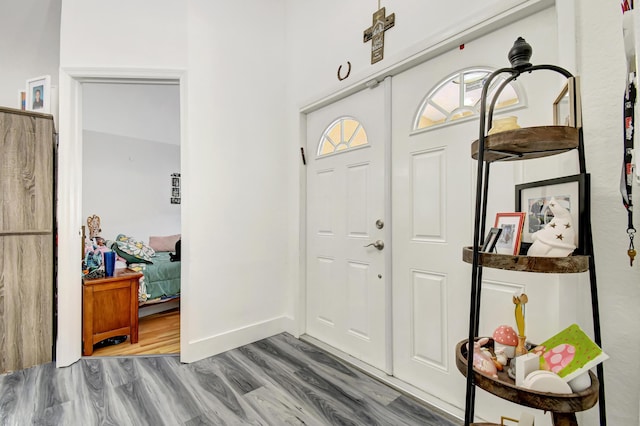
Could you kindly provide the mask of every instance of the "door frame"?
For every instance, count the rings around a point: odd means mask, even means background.
[[[360,91],[378,84],[386,79],[427,61],[447,51],[455,49],[467,42],[477,39],[484,35],[550,7],[555,7],[557,12],[557,25],[570,30],[558,32],[559,65],[575,71],[577,54],[574,40],[576,17],[576,5],[572,2],[565,4],[551,0],[529,0],[475,26],[460,31],[454,35],[442,40],[427,40],[395,56],[389,57],[386,67],[378,66],[351,76],[353,84],[336,86],[322,93],[307,104],[299,109],[298,144],[304,141],[306,147],[307,129],[307,115],[325,106],[329,105]],[[307,268],[306,263],[307,247],[306,234],[307,230],[306,217],[307,189],[306,168],[300,161],[299,172],[299,243],[298,284],[294,286],[293,305],[292,309],[295,321],[295,336],[304,336],[306,329],[306,280]],[[420,394],[427,401],[429,396],[414,388],[411,393]],[[385,172],[385,176],[391,173],[390,167]],[[388,365],[387,371],[392,371],[392,366]],[[392,362],[392,357],[388,356],[388,363]],[[392,347],[390,343],[388,350],[392,353]],[[391,142],[391,135],[385,135]],[[392,161],[390,156],[384,161]],[[391,272],[391,263],[387,271]],[[392,212],[387,212],[389,219]],[[392,327],[391,320],[387,326]],[[385,239],[391,240],[385,234]]]
[[[56,204],[57,210],[58,251],[57,268],[57,316],[56,367],[68,366],[80,359],[82,351],[82,305],[81,282],[78,275],[79,267],[77,254],[81,237],[82,215],[82,178],[83,166],[82,162],[83,142],[82,132],[83,120],[82,113],[83,83],[94,83],[180,84],[180,105],[181,169],[187,170],[187,156],[188,142],[186,125],[187,121],[187,79],[185,70],[161,70],[106,68],[60,68],[58,93],[60,114],[57,123],[59,138],[58,161],[58,199]],[[182,282],[188,282],[189,265],[188,261],[182,263]],[[190,298],[187,292],[183,292],[181,303],[183,307],[188,308]],[[181,339],[181,358],[188,350],[187,339]],[[183,221],[181,230],[183,235],[188,235],[189,230],[188,222]],[[188,207],[188,203],[181,205],[181,214],[186,215]],[[186,323],[181,321],[181,335],[187,335],[184,330]]]

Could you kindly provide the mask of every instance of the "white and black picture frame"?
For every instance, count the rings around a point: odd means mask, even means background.
[[[482,252],[491,253],[495,251],[495,247],[500,235],[502,231],[502,228],[491,228],[484,241],[482,246],[480,250]]]
[[[26,81],[26,102],[25,109],[29,111],[44,113],[49,114],[51,111],[51,77],[48,75],[33,78]]]
[[[181,196],[180,179],[181,181],[180,173],[171,173],[171,191],[170,204],[181,204]]]
[[[579,174],[569,176],[521,184],[515,187],[516,210],[526,213],[522,237],[523,246],[532,243],[531,235],[541,229],[553,219],[553,214],[549,207],[549,202],[553,197],[563,207],[570,212],[573,226],[575,230],[576,253],[583,253],[585,246],[585,227],[589,220],[588,213],[588,208],[590,201],[588,197],[590,183],[589,174]]]

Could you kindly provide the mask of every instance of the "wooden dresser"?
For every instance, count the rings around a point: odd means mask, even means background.
[[[138,287],[139,279],[144,274],[127,269],[117,269],[112,277],[83,280],[83,355],[88,356],[93,353],[93,345],[110,337],[128,335],[132,344],[138,342]]]

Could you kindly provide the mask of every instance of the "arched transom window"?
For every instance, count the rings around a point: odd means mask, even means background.
[[[472,68],[459,71],[449,76],[433,87],[424,99],[414,121],[413,131],[450,123],[457,120],[478,116],[480,111],[480,99],[484,82],[493,70],[485,68]],[[514,106],[524,103],[520,87],[515,82],[511,82],[503,90],[496,103],[495,110]],[[506,75],[494,79],[488,92],[488,99],[490,102],[496,89],[505,81]]]
[[[318,147],[317,155],[322,156],[350,149],[368,144],[367,135],[361,123],[353,117],[344,116],[337,119],[329,125],[322,135]]]

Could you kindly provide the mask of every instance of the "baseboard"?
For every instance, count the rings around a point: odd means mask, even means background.
[[[191,340],[185,345],[181,345],[181,362],[190,363],[231,350],[286,331],[292,327],[293,319],[286,316],[282,316],[222,333],[202,339]]]
[[[452,421],[461,421],[464,417],[464,410],[418,388],[405,382],[387,374],[383,371],[375,368],[339,350],[308,335],[304,334],[299,337],[301,340],[314,345],[358,369],[370,376],[376,379],[406,395],[418,400],[425,404],[430,406],[444,415],[450,417]]]

